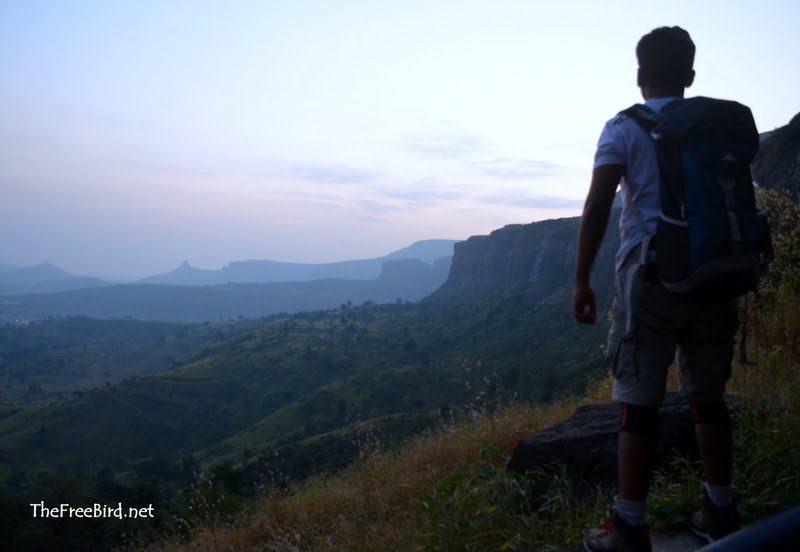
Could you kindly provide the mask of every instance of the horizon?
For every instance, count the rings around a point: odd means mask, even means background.
[[[113,283],[134,283],[139,280],[150,277],[170,273],[186,266],[194,270],[213,271],[221,271],[227,269],[231,264],[238,263],[265,262],[274,262],[286,264],[330,264],[378,259],[394,254],[422,242],[453,241],[454,244],[465,240],[452,240],[444,238],[430,238],[432,239],[419,240],[400,248],[372,257],[344,258],[326,262],[316,262],[312,261],[299,263],[277,259],[233,259],[215,267],[203,267],[197,266],[185,259],[179,262],[174,266],[162,273],[131,277],[116,277],[106,278],[101,274],[75,274],[65,270],[71,277],[94,277],[107,280]],[[28,265],[17,265],[5,262],[0,258],[0,267],[12,270],[34,268],[48,266],[63,270],[65,269],[47,259]]]
[[[249,1],[226,4],[144,2],[128,5],[8,2],[0,6],[0,183],[5,194],[0,207],[0,262],[29,267],[46,260],[72,274],[131,279],[168,272],[185,260],[196,268],[221,267],[236,260],[257,259],[320,263],[379,257],[426,238],[463,240],[508,225],[579,215],[590,178],[594,147],[605,120],[641,98],[635,83],[635,46],[642,35],[663,24],[687,28],[697,46],[696,83],[686,94],[732,98],[752,108],[760,133],[785,125],[800,109],[794,93],[800,81],[794,68],[800,52],[793,25],[800,13],[795,3],[774,1],[751,7],[713,1],[715,8],[685,2],[648,6],[623,1],[611,7],[582,1],[545,6],[523,1],[426,3],[415,1],[393,6],[317,1],[269,6]],[[630,13],[623,28],[618,14]]]

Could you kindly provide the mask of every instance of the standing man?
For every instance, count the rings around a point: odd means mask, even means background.
[[[738,529],[741,524],[731,488],[731,425],[723,394],[730,373],[737,319],[735,299],[700,303],[688,296],[671,294],[644,272],[649,237],[654,234],[661,211],[659,192],[659,171],[655,142],[633,117],[622,113],[607,122],[599,140],[591,183],[580,226],[572,313],[580,324],[597,322],[596,298],[590,284],[591,269],[607,226],[617,186],[622,184],[621,245],[615,260],[616,272],[612,322],[608,341],[607,362],[614,376],[613,399],[621,404],[621,422],[618,444],[619,493],[615,498],[611,517],[600,527],[587,531],[583,545],[587,552],[651,551],[649,534],[645,519],[648,488],[656,450],[659,407],[665,394],[667,369],[676,359],[682,390],[690,401],[706,477],[703,509],[691,515],[690,529],[710,542]],[[682,100],[695,75],[693,68],[695,46],[688,33],[679,27],[661,27],[642,37],[635,49],[639,65],[637,81],[647,109],[656,116],[666,104]]]

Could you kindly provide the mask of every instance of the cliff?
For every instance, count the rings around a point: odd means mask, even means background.
[[[543,297],[571,288],[574,273],[579,217],[510,225],[492,232],[487,236],[475,236],[456,244],[451,271],[444,285],[430,297],[437,299],[467,298],[509,288],[526,288]],[[613,257],[619,245],[618,221],[620,212],[615,209],[593,270],[593,284],[598,294],[604,294],[612,288],[614,268]]]
[[[800,114],[799,112],[788,124],[773,131],[761,144],[757,155],[752,164],[753,179],[762,187],[790,192],[795,202],[800,202]]]

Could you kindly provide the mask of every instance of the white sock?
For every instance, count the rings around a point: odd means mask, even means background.
[[[712,503],[719,508],[724,508],[730,505],[732,498],[732,486],[713,486],[705,482],[705,489]]]
[[[645,518],[647,510],[647,501],[630,501],[622,499],[618,496],[614,496],[614,508],[619,514],[623,521],[634,527],[643,527],[645,524]]]

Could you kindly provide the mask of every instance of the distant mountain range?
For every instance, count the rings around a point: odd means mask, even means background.
[[[51,293],[24,293],[0,295],[0,323],[18,323],[50,317],[87,316],[98,318],[130,318],[142,320],[193,322],[234,319],[239,317],[256,318],[282,312],[287,313],[334,308],[346,303],[359,304],[369,301],[380,303],[403,301],[417,301],[437,289],[447,279],[452,257],[443,257],[432,265],[417,259],[385,261],[378,278],[367,280],[332,278],[311,281],[255,283],[246,284],[232,283],[207,286],[144,284],[109,285]]]
[[[436,239],[419,241],[407,247],[378,258],[345,261],[329,263],[293,263],[270,260],[252,260],[232,262],[219,270],[205,270],[194,268],[187,261],[171,272],[141,279],[136,283],[149,284],[205,286],[233,283],[300,282],[324,279],[373,280],[380,276],[384,262],[406,259],[417,259],[430,264],[443,257],[452,257],[455,240]]]
[[[409,246],[378,258],[325,263],[292,263],[269,260],[252,260],[232,262],[219,270],[209,270],[195,269],[187,261],[171,272],[145,278],[134,282],[140,284],[156,284],[178,286],[209,286],[233,283],[303,282],[324,279],[375,280],[381,276],[384,262],[414,258],[430,265],[443,258],[452,258],[455,240],[433,239],[418,241]],[[114,283],[99,278],[75,276],[47,262],[35,266],[23,267],[0,263],[0,294],[39,293],[63,292],[85,288],[109,286]]]
[[[44,293],[73,290],[88,287],[97,287],[111,284],[106,281],[98,278],[73,276],[62,269],[47,262],[38,265],[26,267],[19,267],[0,263],[0,293]]]

